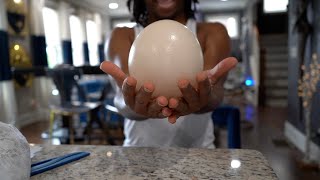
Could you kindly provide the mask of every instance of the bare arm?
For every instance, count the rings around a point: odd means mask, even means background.
[[[128,74],[128,61],[127,61],[129,54],[130,49],[132,42],[132,40],[130,40],[130,29],[128,28],[115,28],[112,33],[107,47],[108,47],[106,54],[107,59],[117,65],[122,71],[122,73],[114,77],[118,78],[119,79],[115,79],[120,89],[122,87],[122,83],[127,76]]]
[[[230,43],[230,39],[228,33],[226,29],[223,25],[215,23],[217,24],[209,24],[207,29],[209,32],[207,36],[205,49],[204,52],[204,59],[205,65],[204,70],[219,71],[216,69],[221,69],[225,63],[219,65],[220,67],[217,66],[221,61],[230,56],[231,47]],[[203,107],[198,113],[208,112],[213,110],[222,102],[224,94],[224,89],[223,85],[225,81],[227,76],[227,71],[223,75],[223,72],[219,78],[211,77],[211,95],[207,106]],[[216,72],[211,72],[212,75]]]

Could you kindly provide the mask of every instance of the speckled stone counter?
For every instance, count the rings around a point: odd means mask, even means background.
[[[73,152],[82,151],[90,152],[91,155],[80,160],[74,162],[32,177],[31,180],[35,180],[80,179],[92,180],[117,179],[207,179],[222,180],[227,179],[242,180],[270,180],[277,179],[277,177],[261,153],[253,150],[249,150],[195,149],[171,148],[130,148],[110,146],[43,146],[42,150],[36,153],[32,159],[32,163]]]

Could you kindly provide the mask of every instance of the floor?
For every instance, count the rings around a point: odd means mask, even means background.
[[[246,120],[252,121],[253,125],[252,129],[242,129],[242,142],[243,148],[248,149],[254,149],[259,151],[264,154],[270,164],[276,173],[280,180],[311,180],[320,179],[320,172],[313,171],[303,170],[299,167],[298,163],[302,158],[302,154],[295,148],[291,144],[287,143],[283,134],[284,123],[287,118],[288,111],[284,108],[261,108],[256,111],[250,106],[246,107],[246,111],[251,112],[251,118]]]
[[[241,105],[242,122],[241,136],[242,144],[242,148],[247,149],[254,149],[262,152],[276,173],[280,180],[320,180],[320,171],[303,170],[298,166],[298,162],[302,157],[301,153],[285,141],[282,133],[284,127],[284,123],[287,118],[287,112],[286,108],[261,108],[257,109],[249,105]],[[39,122],[25,127],[21,129],[22,132],[27,138],[30,143],[52,143],[44,140],[40,136],[42,132],[48,129],[48,122]],[[226,148],[226,132],[222,129],[219,134],[218,141],[221,142],[218,147],[221,148]],[[99,141],[96,141],[95,144],[99,144]],[[119,131],[114,133],[119,135]],[[84,142],[80,142],[81,145]]]

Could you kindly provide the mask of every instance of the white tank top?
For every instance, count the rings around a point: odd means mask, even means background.
[[[207,113],[201,114],[192,114],[185,116],[179,118],[175,124],[171,124],[165,119],[151,119],[140,121],[125,119],[124,126],[124,131],[125,137],[124,146],[156,147],[177,147],[200,148],[214,148],[214,144],[213,123],[211,117],[211,112]],[[197,24],[195,20],[189,19],[187,22],[186,26],[196,35]],[[143,26],[138,25],[134,27],[135,37],[143,30]]]

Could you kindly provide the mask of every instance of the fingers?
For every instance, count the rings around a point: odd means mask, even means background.
[[[211,92],[211,88],[209,79],[206,73],[207,72],[200,72],[197,76],[198,88],[200,103],[201,106],[203,106],[207,104],[208,103]]]
[[[168,111],[166,109],[163,114],[163,108],[168,105],[168,100],[164,96],[160,96],[151,103],[148,108],[148,114],[149,114],[153,117],[159,117],[157,116],[163,117],[161,116],[166,116],[166,115],[169,116],[171,115],[171,113],[168,115]]]
[[[207,71],[209,77],[213,84],[215,84],[220,78],[226,74],[233,68],[237,65],[238,62],[236,58],[232,57],[228,57],[230,58],[227,58],[218,63],[213,69]]]
[[[189,109],[187,103],[183,99],[181,100],[180,101],[174,98],[171,98],[169,101],[169,108],[170,108],[175,111],[170,113],[172,114],[171,115],[166,117],[168,117],[168,122],[172,124],[176,123],[177,119],[181,116],[180,115],[188,114]]]
[[[135,101],[134,110],[138,113],[142,114],[146,114],[147,112],[147,107],[150,101],[152,94],[154,90],[154,87],[152,83],[145,83],[140,89],[138,92],[135,97]]]
[[[187,103],[189,108],[193,110],[197,110],[198,109],[200,105],[200,101],[198,93],[195,88],[193,88],[189,81],[185,80],[180,80],[178,83],[179,88],[182,93],[183,97]]]
[[[173,116],[168,117],[168,122],[172,124],[175,124],[178,118],[179,117],[175,115],[171,115]]]
[[[123,84],[122,87],[122,91],[125,103],[131,108],[133,108],[135,104],[135,91],[137,82],[134,78],[130,77],[129,77],[125,79]]]
[[[164,107],[161,112],[162,117],[167,117],[171,116],[173,112],[172,111],[172,110],[167,107]]]
[[[169,108],[173,109],[179,113],[180,114],[187,114],[185,113],[189,112],[189,108],[187,102],[182,99],[181,101],[180,99],[180,101],[174,98],[171,98],[169,101]]]
[[[123,82],[127,76],[118,66],[113,63],[109,61],[105,61],[101,63],[100,68],[101,70],[107,74],[111,75],[116,81],[119,87],[121,87],[123,83]]]

